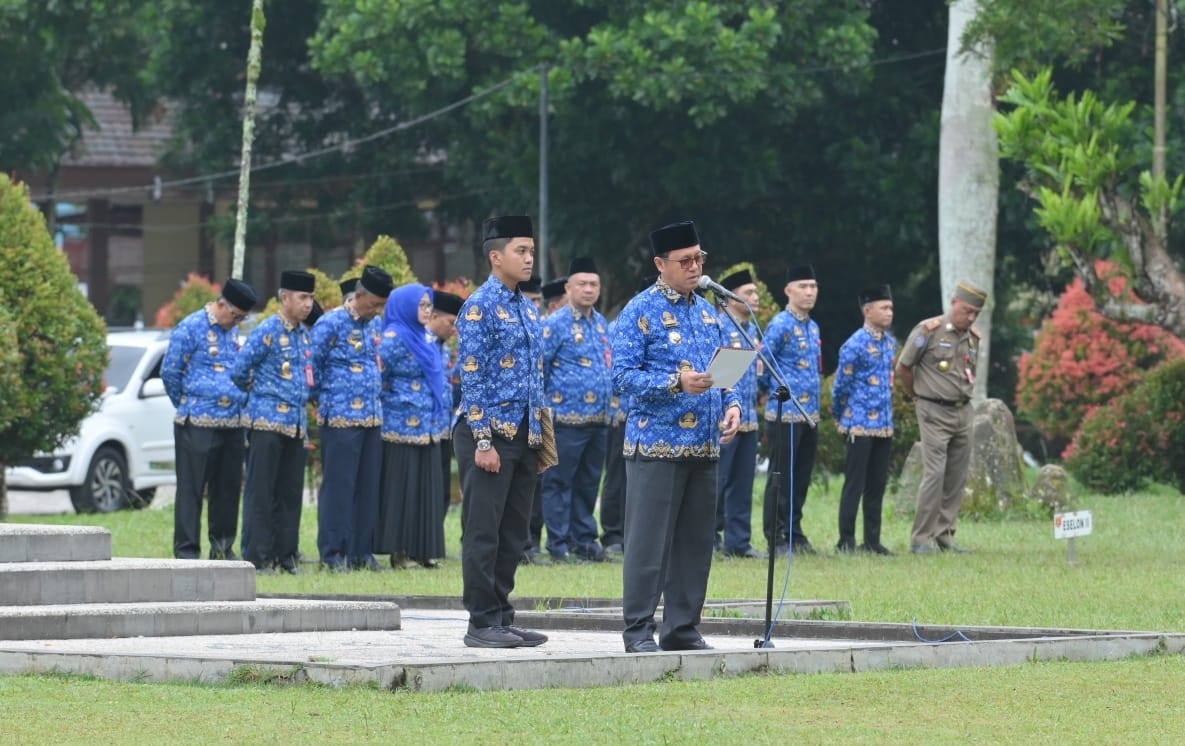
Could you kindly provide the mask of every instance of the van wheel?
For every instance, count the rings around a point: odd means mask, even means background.
[[[85,481],[81,486],[70,489],[71,501],[77,513],[110,513],[128,506],[128,490],[129,484],[125,459],[119,451],[109,446],[103,446],[96,451],[87,470]]]

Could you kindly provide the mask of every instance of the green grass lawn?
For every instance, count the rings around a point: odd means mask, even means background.
[[[858,675],[751,676],[708,682],[672,682],[625,688],[486,693],[463,691],[426,695],[358,689],[332,690],[310,686],[121,684],[78,678],[0,677],[0,692],[6,711],[0,735],[5,743],[98,741],[154,744],[166,738],[220,739],[248,743],[323,739],[340,744],[413,738],[430,743],[519,743],[605,741],[685,743],[715,737],[735,742],[957,742],[1177,743],[1185,712],[1185,659],[1171,656],[1106,663],[1051,662],[998,669],[878,672]],[[1124,497],[1084,496],[1081,507],[1094,511],[1094,535],[1077,540],[1078,567],[1068,565],[1066,542],[1052,539],[1052,521],[971,522],[960,524],[959,540],[975,554],[916,557],[907,553],[910,520],[887,514],[883,532],[886,545],[902,554],[891,558],[834,555],[839,484],[834,480],[828,493],[812,492],[806,507],[805,530],[824,555],[794,559],[787,597],[849,600],[855,620],[960,625],[1030,625],[1185,632],[1185,526],[1182,496],[1161,489]],[[460,595],[458,513],[448,516],[449,558],[440,570],[260,577],[259,592],[422,594]],[[170,556],[172,511],[150,510],[112,515],[37,517],[37,522],[102,525],[111,529],[118,556]],[[620,596],[621,565],[521,567],[517,596]],[[710,579],[709,598],[762,598],[765,591],[765,562],[717,559]],[[315,515],[305,514],[301,543],[304,553],[315,555]],[[787,564],[778,564],[775,591],[780,594]]]

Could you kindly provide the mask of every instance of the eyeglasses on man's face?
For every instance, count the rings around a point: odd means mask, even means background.
[[[689,270],[695,265],[703,266],[706,262],[707,253],[701,251],[697,254],[678,259],[673,259],[669,257],[663,257],[664,261],[668,261],[677,262],[682,270]]]

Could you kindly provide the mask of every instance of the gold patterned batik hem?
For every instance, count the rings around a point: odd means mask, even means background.
[[[362,419],[351,419],[339,416],[328,418],[319,418],[319,424],[323,426],[336,429],[382,427],[382,421],[381,417],[373,416]]]
[[[425,434],[412,436],[395,433],[382,433],[382,440],[385,442],[398,444],[426,446],[437,441],[438,437]]]
[[[738,431],[740,433],[751,432],[755,432],[759,429],[757,423],[743,423],[739,426]]]
[[[243,427],[245,419],[244,417],[217,418],[209,415],[203,415],[196,417],[190,415],[185,417],[174,417],[174,423],[181,425],[189,425],[202,428],[217,429],[231,429]]]
[[[508,440],[513,441],[517,435],[519,427],[518,423],[513,423],[495,418],[490,417],[490,427],[494,434],[499,435]]]
[[[687,445],[674,446],[665,442],[659,442],[652,445],[646,445],[627,442],[624,447],[623,452],[627,458],[637,456],[642,458],[662,460],[715,460],[719,458],[719,448],[715,442]]]
[[[298,437],[300,429],[298,425],[294,425],[281,423],[274,423],[262,418],[257,418],[250,421],[246,426],[252,430],[277,433],[292,438]]]
[[[890,427],[888,428],[867,428],[861,427],[843,428],[836,428],[840,434],[845,436],[850,435],[856,437],[878,437],[883,438],[892,437],[894,433],[894,429]]]
[[[556,424],[571,426],[606,426],[610,423],[608,416],[603,414],[599,415],[586,415],[570,414],[568,415],[556,415],[555,420]]]

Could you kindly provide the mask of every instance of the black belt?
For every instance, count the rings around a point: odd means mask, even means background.
[[[960,408],[969,403],[970,399],[949,400],[918,395],[916,398],[922,400],[944,406],[956,408]]]

